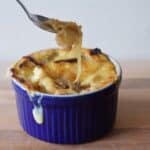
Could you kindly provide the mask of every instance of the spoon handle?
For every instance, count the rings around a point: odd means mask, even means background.
[[[20,0],[16,0],[18,3],[22,8],[25,12],[29,19],[32,20],[31,14],[29,12],[25,6]]]

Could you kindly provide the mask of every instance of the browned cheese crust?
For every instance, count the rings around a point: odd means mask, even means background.
[[[66,59],[68,54],[68,49],[52,49],[44,50],[37,52],[33,53],[30,55],[22,57],[16,64],[14,64],[11,70],[12,77],[22,84],[28,91],[37,91],[45,93],[63,95],[79,93],[85,93],[99,89],[100,89],[113,82],[117,81],[117,75],[115,67],[105,54],[101,53],[97,54],[93,53],[93,50],[83,48],[81,51],[81,65],[82,69],[80,77],[78,82],[73,82],[76,78],[77,72],[77,58],[72,58]]]

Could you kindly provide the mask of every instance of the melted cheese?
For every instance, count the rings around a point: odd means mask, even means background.
[[[110,61],[107,57],[98,51],[91,50],[82,48],[82,35],[81,26],[80,26],[73,22],[68,22],[60,21],[55,19],[51,19],[44,22],[44,23],[50,31],[56,33],[56,40],[57,44],[62,48],[60,49],[48,50],[37,52],[23,58],[15,64],[13,68],[13,72],[12,76],[16,78],[20,82],[21,82],[26,86],[29,91],[32,90],[38,91],[46,93],[57,94],[64,94],[83,93],[83,91],[87,92],[90,90],[95,90],[103,87],[115,81],[117,77],[114,65]]]
[[[112,62],[108,59],[106,55],[102,54],[97,54],[91,55],[91,51],[93,51],[94,50],[84,49],[82,47],[81,52],[82,57],[80,59],[81,67],[80,74],[81,75],[77,76],[78,64],[80,62],[75,59],[68,60],[62,59],[60,61],[60,58],[64,58],[64,56],[68,56],[68,50],[64,49],[55,49],[43,50],[32,54],[29,56],[33,59],[32,61],[29,59],[22,61],[22,59],[17,62],[13,67],[13,71],[12,73],[19,82],[25,81],[22,84],[27,87],[28,90],[40,91],[41,92],[59,95],[64,94],[71,94],[87,92],[102,88],[103,87],[117,80],[117,74],[115,68],[115,67]],[[80,82],[75,82],[75,81],[79,81]],[[75,80],[78,79],[80,80]]]
[[[77,72],[75,82],[78,82],[80,78],[81,70],[81,53],[82,39],[82,35],[81,26],[78,26],[76,23],[72,22],[65,22],[53,19],[51,19],[47,21],[46,20],[45,24],[50,26],[56,33],[56,41],[58,45],[62,48],[64,48],[68,50],[68,55],[64,55],[66,56],[62,58],[64,59],[73,58],[77,58],[78,62],[77,64],[78,64]]]

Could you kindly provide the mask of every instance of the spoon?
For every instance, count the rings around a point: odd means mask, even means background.
[[[18,3],[22,8],[25,12],[28,17],[34,24],[40,28],[49,32],[56,33],[56,32],[52,26],[49,24],[44,22],[52,20],[54,20],[47,17],[35,14],[30,13],[25,6],[20,0],[16,0]]]

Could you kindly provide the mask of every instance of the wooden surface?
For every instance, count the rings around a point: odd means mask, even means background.
[[[0,67],[0,150],[26,150],[24,149],[33,150],[79,150],[100,150],[98,149],[105,150],[150,150],[150,61],[145,61],[137,62],[125,61],[122,62],[123,74],[123,81],[120,90],[118,107],[117,118],[116,122],[115,127],[111,133],[102,139],[92,142],[84,144],[76,145],[65,145],[49,144],[38,140],[31,137],[23,132],[19,124],[16,110],[14,93],[11,87],[9,79],[5,77],[6,73],[9,63],[0,62]]]

